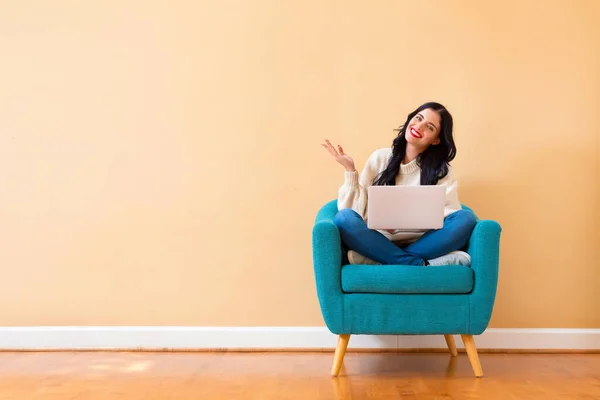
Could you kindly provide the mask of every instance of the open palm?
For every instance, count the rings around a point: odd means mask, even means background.
[[[321,144],[334,158],[337,162],[341,164],[347,170],[345,171],[354,172],[355,170],[355,166],[354,161],[349,155],[345,154],[343,148],[338,144],[337,149],[328,141],[330,140],[325,140],[326,144]]]

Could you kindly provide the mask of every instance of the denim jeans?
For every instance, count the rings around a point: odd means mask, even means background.
[[[378,231],[369,229],[366,223],[358,213],[351,209],[342,209],[335,216],[334,223],[338,226],[344,246],[382,264],[417,265],[424,265],[425,261],[432,259],[462,248],[467,244],[476,222],[476,217],[470,210],[459,210],[447,216],[441,229],[428,231],[415,242],[403,247],[399,247]]]

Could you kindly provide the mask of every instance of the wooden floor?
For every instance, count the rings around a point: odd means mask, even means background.
[[[533,399],[600,399],[600,354],[480,354],[485,377],[476,379],[464,352],[455,357],[442,353],[347,353],[339,378],[329,377],[333,353],[136,353],[101,352],[26,353],[0,353],[0,400],[51,399],[78,400],[101,399],[254,399],[258,400],[281,399],[406,399],[415,400],[484,399],[488,400]]]

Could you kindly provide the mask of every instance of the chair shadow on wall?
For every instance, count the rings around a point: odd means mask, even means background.
[[[577,222],[588,232],[591,238],[600,239],[600,171],[596,172],[596,180],[588,183],[588,187],[584,192],[590,197],[583,197],[574,204],[566,204],[562,201],[551,200],[551,195],[557,188],[551,173],[542,166],[522,170],[506,170],[506,179],[500,182],[474,181],[460,180],[458,189],[460,201],[472,208],[480,219],[496,219],[503,228],[503,237],[500,243],[500,266],[497,299],[494,308],[503,313],[522,308],[524,299],[516,296],[507,296],[501,287],[511,286],[516,273],[514,270],[533,265],[546,266],[556,263],[553,253],[540,251],[540,232],[549,229],[544,233],[551,236],[554,230],[564,229],[564,223]],[[600,306],[600,291],[591,288],[594,297],[591,302],[580,303],[572,306],[593,315]],[[600,281],[600,269],[594,268],[587,271],[586,276],[577,278],[589,283]],[[600,247],[587,245],[585,258],[592,260],[600,260]],[[552,158],[552,152],[556,160],[565,155],[563,151],[546,151],[544,157]],[[575,174],[577,167],[575,163],[567,167],[566,175]],[[581,213],[586,213],[587,226],[582,226]],[[561,216],[552,215],[562,207],[566,208]],[[535,291],[536,282],[531,280],[529,292]],[[571,193],[567,199],[574,201],[580,196]],[[556,243],[547,243],[551,247],[562,245],[557,237]],[[523,161],[515,160],[512,165],[528,165]],[[582,236],[582,240],[587,241],[583,232],[573,232]],[[513,174],[518,174],[519,178],[511,183]],[[564,212],[573,213],[573,217],[565,216]],[[540,225],[540,221],[550,221],[545,225]],[[540,178],[545,174],[549,174],[548,178]],[[539,179],[548,179],[547,184]],[[578,205],[581,210],[573,210]],[[533,188],[531,182],[536,182]],[[558,168],[557,164],[551,168]]]

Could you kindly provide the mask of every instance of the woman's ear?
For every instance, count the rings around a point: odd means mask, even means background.
[[[440,144],[440,140],[439,137],[435,139],[432,143],[432,145],[436,145]]]

